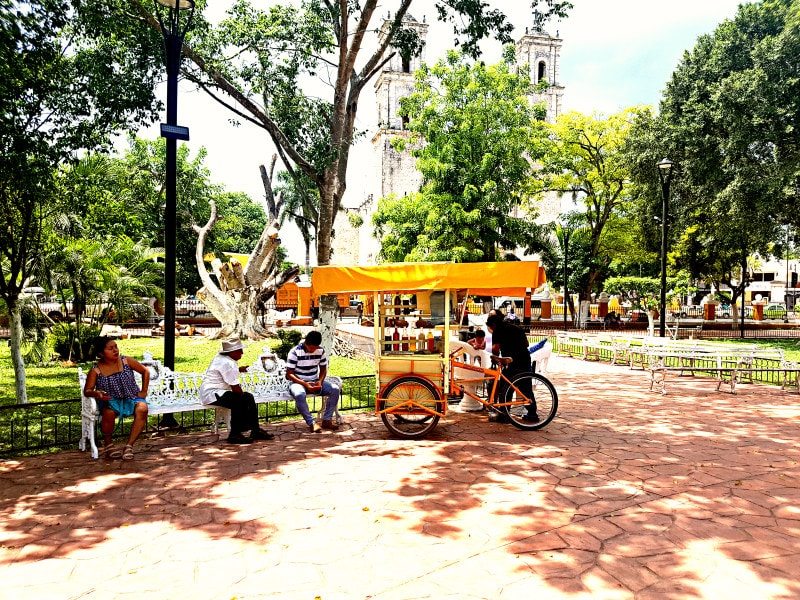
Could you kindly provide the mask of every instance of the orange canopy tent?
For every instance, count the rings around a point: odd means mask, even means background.
[[[511,261],[513,262],[467,263],[430,262],[426,263],[388,263],[371,266],[321,266],[314,269],[312,276],[312,288],[315,296],[327,294],[377,292],[412,292],[418,290],[468,289],[470,294],[524,296],[527,290],[534,290],[546,281],[545,271],[538,261]]]

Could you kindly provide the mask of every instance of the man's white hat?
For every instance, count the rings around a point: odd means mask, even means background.
[[[243,343],[237,338],[233,338],[228,340],[224,340],[222,343],[222,349],[220,353],[227,354],[235,351],[244,349]]]

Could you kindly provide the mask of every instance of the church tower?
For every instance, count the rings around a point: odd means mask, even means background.
[[[538,103],[544,101],[547,107],[546,120],[552,124],[561,113],[564,88],[559,82],[560,53],[562,42],[557,33],[554,38],[538,24],[531,29],[526,28],[525,35],[520,38],[516,45],[516,63],[521,67],[527,64],[532,83],[537,86],[540,84],[548,86],[542,91],[531,94],[531,100]]]
[[[364,152],[360,177],[356,176],[364,191],[356,191],[356,185],[347,187],[349,198],[360,197],[359,205],[344,209],[360,226],[353,226],[344,215],[337,217],[333,264],[375,264],[380,246],[372,233],[371,220],[380,199],[391,194],[400,197],[419,191],[423,178],[416,168],[416,160],[408,149],[402,153],[395,150],[391,143],[394,138],[410,136],[405,118],[399,115],[400,99],[411,94],[414,89],[415,72],[426,59],[426,38],[429,26],[407,14],[403,19],[403,28],[415,30],[423,47],[419,57],[404,58],[398,52],[383,66],[374,83],[377,113],[377,128],[371,140],[371,152]],[[560,53],[562,40],[546,33],[540,23],[534,23],[516,43],[516,61],[521,69],[527,64],[533,84],[542,84],[530,97],[533,102],[546,102],[546,121],[554,122],[561,112],[564,88],[559,81]],[[539,202],[539,223],[551,221],[560,214],[561,199],[558,194],[550,193]],[[393,21],[390,13],[379,31],[379,42],[386,39]]]
[[[407,118],[399,115],[400,99],[411,94],[414,89],[415,72],[425,60],[425,43],[429,25],[418,21],[412,15],[406,14],[403,19],[402,28],[415,31],[422,45],[420,56],[403,58],[398,51],[384,66],[374,83],[378,118],[378,129],[372,139],[374,154],[378,158],[377,173],[380,179],[375,189],[379,198],[393,193],[399,196],[418,191],[421,181],[421,177],[415,166],[415,158],[408,152],[399,153],[391,145],[391,139],[410,135],[407,129]],[[379,35],[379,43],[383,43],[391,28],[392,22],[389,18],[384,22]]]

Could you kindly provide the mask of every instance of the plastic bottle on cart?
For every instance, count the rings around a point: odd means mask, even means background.
[[[432,330],[429,330],[427,334],[426,339],[427,350],[433,352],[435,349],[435,343],[434,336]]]
[[[399,351],[400,349],[400,342],[399,344],[400,335],[396,325],[393,333],[392,336],[392,350],[395,351]]]
[[[419,333],[417,337],[417,348],[416,346],[417,351],[424,351],[426,347],[426,340],[424,331],[420,329]]]
[[[405,352],[409,351],[409,337],[408,330],[406,329],[405,328],[401,337],[401,350]]]

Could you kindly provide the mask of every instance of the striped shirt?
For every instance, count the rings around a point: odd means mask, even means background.
[[[286,363],[287,370],[293,371],[296,376],[304,381],[314,381],[318,379],[320,367],[325,367],[329,364],[324,348],[319,347],[312,353],[307,352],[302,342],[289,352]]]

